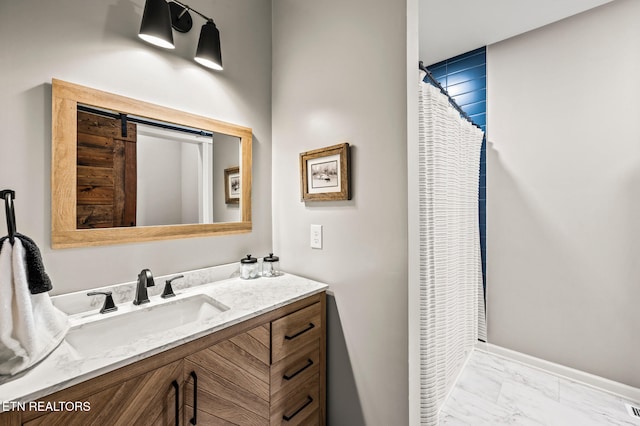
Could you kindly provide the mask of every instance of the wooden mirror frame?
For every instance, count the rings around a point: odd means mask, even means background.
[[[251,209],[252,129],[105,92],[56,79],[52,79],[52,163],[51,178],[52,232],[52,248],[82,247],[173,239],[248,233],[252,230]],[[240,139],[241,156],[240,173],[242,181],[240,199],[241,221],[231,222],[205,224],[181,224],[161,226],[148,226],[84,229],[77,229],[76,220],[77,204],[77,108],[78,103],[136,115],[142,117],[234,136]]]

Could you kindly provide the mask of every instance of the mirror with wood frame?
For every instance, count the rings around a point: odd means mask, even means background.
[[[252,132],[249,128],[228,123],[54,79],[52,83],[52,248],[102,245],[251,232],[251,156]],[[238,169],[237,179],[240,183],[236,204],[228,203],[227,170],[234,166]]]

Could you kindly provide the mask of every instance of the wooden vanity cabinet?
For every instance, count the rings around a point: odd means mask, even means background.
[[[269,340],[270,332],[269,325],[265,324],[235,336],[185,358],[185,378],[187,385],[185,389],[185,423],[208,425],[224,424],[251,425],[268,425],[270,409],[270,399],[269,388],[270,366]],[[197,421],[191,422],[195,415]]]
[[[56,393],[54,398],[46,398],[55,403],[62,401],[87,403],[88,412],[80,408],[53,412],[31,419],[32,415],[41,414],[37,412],[23,412],[22,424],[26,426],[84,426],[93,425],[97,426],[110,425],[145,425],[154,426],[179,424],[182,414],[183,402],[182,398],[183,368],[183,361],[179,360],[155,369],[92,394],[93,386],[78,385],[67,391]]]
[[[195,412],[196,423],[205,425],[232,424],[245,426],[270,425],[324,425],[324,373],[325,369],[324,348],[324,298],[306,307],[301,308],[227,339],[185,358],[185,424],[190,424]]]
[[[41,402],[77,401],[90,403],[90,411],[70,411],[48,412],[36,411],[0,413],[0,426],[113,425],[191,425],[193,418],[197,425],[325,425],[325,390],[326,340],[325,293],[323,292],[282,307],[167,351],[150,357],[42,398]],[[179,411],[176,418],[176,405]]]

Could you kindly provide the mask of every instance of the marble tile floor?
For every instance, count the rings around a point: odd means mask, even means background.
[[[443,407],[440,414],[440,425],[518,425],[553,426],[640,425],[640,419],[634,419],[627,411],[625,402],[638,407],[639,403],[633,403],[615,395],[526,365],[503,357],[475,349]]]

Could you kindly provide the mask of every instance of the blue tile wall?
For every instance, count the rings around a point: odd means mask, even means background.
[[[481,127],[486,135],[486,47],[477,49],[432,65],[427,68],[474,123]],[[484,140],[481,149],[479,186],[479,217],[483,283],[486,292],[486,143]]]

